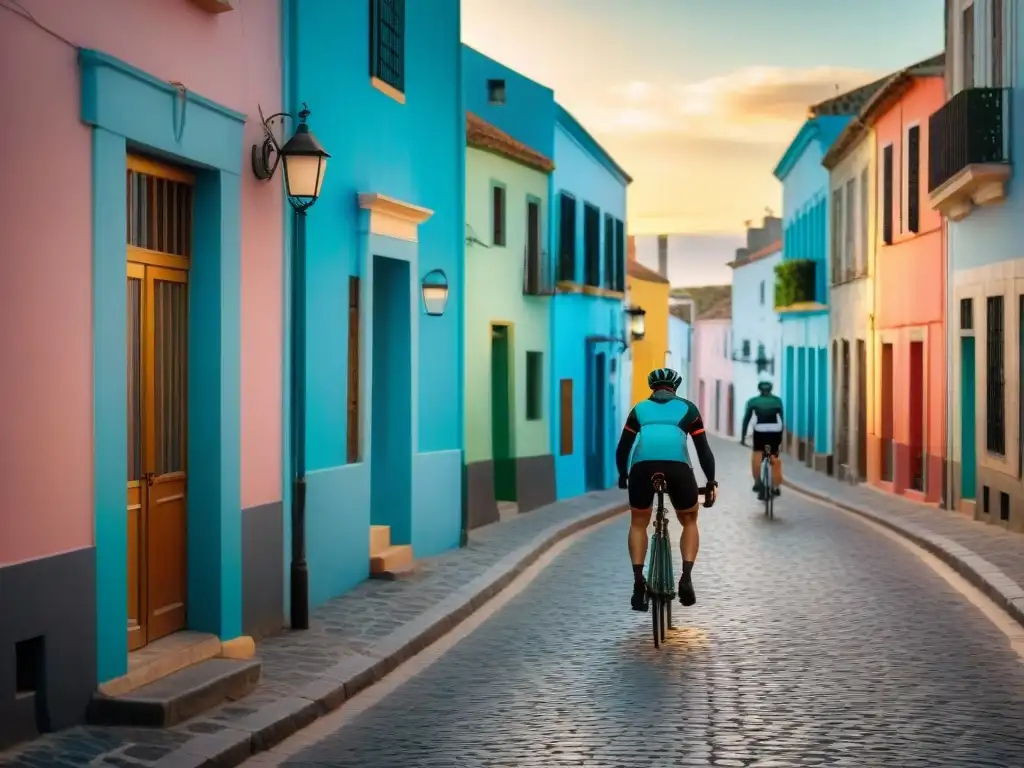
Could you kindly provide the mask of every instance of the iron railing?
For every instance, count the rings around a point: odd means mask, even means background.
[[[1006,163],[1010,162],[1009,141],[1009,116],[1010,98],[1008,88],[969,88],[959,92],[929,118],[928,187],[930,194],[969,165],[976,164]]]
[[[535,251],[531,254],[529,246],[524,249],[523,291],[524,295],[539,296],[548,296],[554,294],[554,282],[552,272],[552,267],[546,251]]]

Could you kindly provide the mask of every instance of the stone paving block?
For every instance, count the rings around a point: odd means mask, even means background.
[[[288,697],[265,705],[256,712],[238,721],[235,725],[237,729],[250,732],[252,736],[252,751],[263,751],[279,743],[295,732],[307,726],[319,716],[319,711],[316,703],[307,699],[296,697]]]
[[[196,737],[185,743],[175,751],[155,762],[155,768],[226,768],[237,765],[252,755],[251,736],[250,732],[228,728],[216,733]]]
[[[325,677],[311,682],[295,690],[294,696],[309,700],[317,705],[321,714],[325,714],[341,706],[346,699],[345,682]]]

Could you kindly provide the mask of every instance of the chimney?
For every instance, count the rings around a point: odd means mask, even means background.
[[[658,235],[657,239],[658,251],[658,273],[664,278],[668,279],[668,242],[667,235]]]

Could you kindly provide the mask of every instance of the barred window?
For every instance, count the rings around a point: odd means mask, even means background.
[[[404,62],[405,0],[371,0],[371,27],[370,31],[371,75],[377,78],[403,94],[405,90],[404,76],[405,70]]]

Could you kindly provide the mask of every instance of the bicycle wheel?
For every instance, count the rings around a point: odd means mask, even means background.
[[[660,648],[661,640],[663,637],[663,632],[661,626],[662,613],[661,608],[662,598],[657,595],[652,595],[650,608],[651,608],[653,631],[654,646],[656,649]]]
[[[671,599],[665,599],[662,603],[661,635],[661,641],[664,643],[667,632],[670,623]]]

